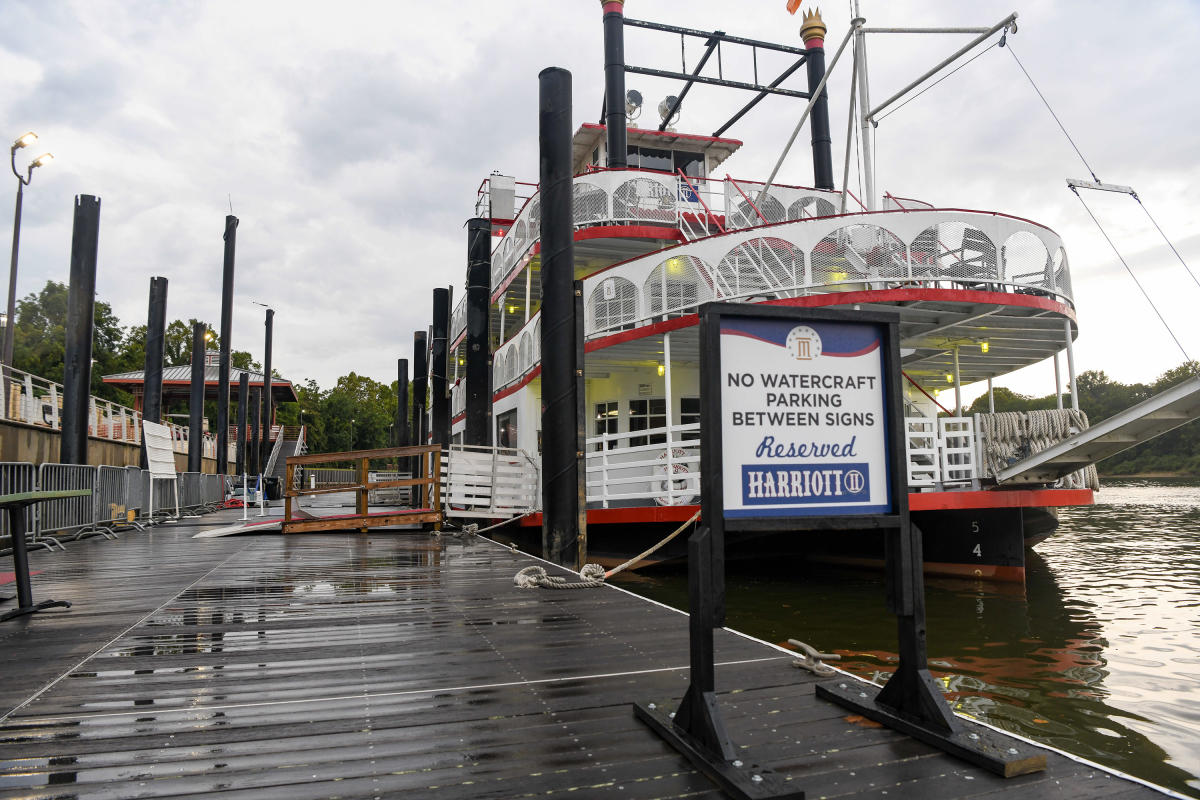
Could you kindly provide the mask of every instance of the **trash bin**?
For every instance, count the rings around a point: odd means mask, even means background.
[[[269,476],[264,478],[264,488],[267,500],[270,501],[283,500],[283,494],[281,480],[277,477]]]

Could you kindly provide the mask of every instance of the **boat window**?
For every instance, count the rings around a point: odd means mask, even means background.
[[[514,448],[518,447],[518,427],[517,410],[515,409],[497,415],[497,446],[507,448]]]
[[[680,424],[685,425],[698,424],[700,421],[700,399],[697,397],[682,397],[680,400]],[[699,430],[683,432],[680,438],[684,440],[699,440],[700,436]]]
[[[594,431],[596,436],[602,436],[606,434],[618,434],[618,423],[619,405],[618,401],[595,403],[595,420]],[[618,439],[612,439],[607,442],[607,449],[614,449],[618,443]],[[597,451],[603,449],[602,443],[598,443],[594,446]]]
[[[632,432],[666,427],[666,407],[664,398],[650,398],[629,401],[629,431]],[[630,437],[629,442],[631,447],[643,446],[649,444],[661,444],[666,442],[666,434],[659,433],[650,436]]]
[[[645,147],[630,146],[628,154],[628,167],[655,170],[667,172],[674,172],[672,151]]]
[[[673,171],[677,172],[681,170],[689,177],[701,177],[704,163],[704,157],[702,153],[697,153],[681,151],[673,151]]]

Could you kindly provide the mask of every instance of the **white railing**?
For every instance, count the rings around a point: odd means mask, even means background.
[[[635,506],[650,503],[661,505],[694,505],[701,501],[699,423],[607,434],[587,438],[587,501],[605,508],[615,505]],[[907,432],[908,482],[910,489],[941,488],[969,484],[978,477],[978,447],[974,417],[930,418],[914,417],[905,419]],[[652,441],[656,443],[630,445],[631,441]]]
[[[0,404],[0,420],[16,422],[56,431],[61,429],[63,394],[62,385],[14,368],[3,367],[0,388],[4,400]],[[105,399],[89,395],[88,437],[140,445],[142,438],[142,416],[140,412]],[[186,454],[188,450],[189,428],[171,422],[164,423],[171,431],[174,452]],[[216,458],[216,441],[213,435],[205,433],[202,451],[204,458]],[[229,460],[236,459],[236,446],[230,443]]]
[[[462,445],[452,445],[442,450],[441,499],[447,514],[453,516],[511,516],[535,510],[540,507],[540,475],[536,461],[523,450],[510,448]]]

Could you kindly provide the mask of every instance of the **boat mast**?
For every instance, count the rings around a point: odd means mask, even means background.
[[[860,199],[868,211],[875,211],[875,201],[874,172],[871,129],[873,123],[868,115],[871,107],[870,102],[866,49],[866,39],[864,29],[860,26],[854,33],[854,61],[858,82],[857,92],[858,96],[857,100],[860,113],[860,136],[863,164],[862,169],[864,184],[864,197]],[[854,0],[854,17],[860,18],[859,0]]]

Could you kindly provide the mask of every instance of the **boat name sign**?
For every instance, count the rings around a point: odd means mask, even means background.
[[[882,323],[776,316],[720,316],[720,408],[723,510],[726,518],[862,515],[895,513],[891,498],[884,352],[888,327]]]

